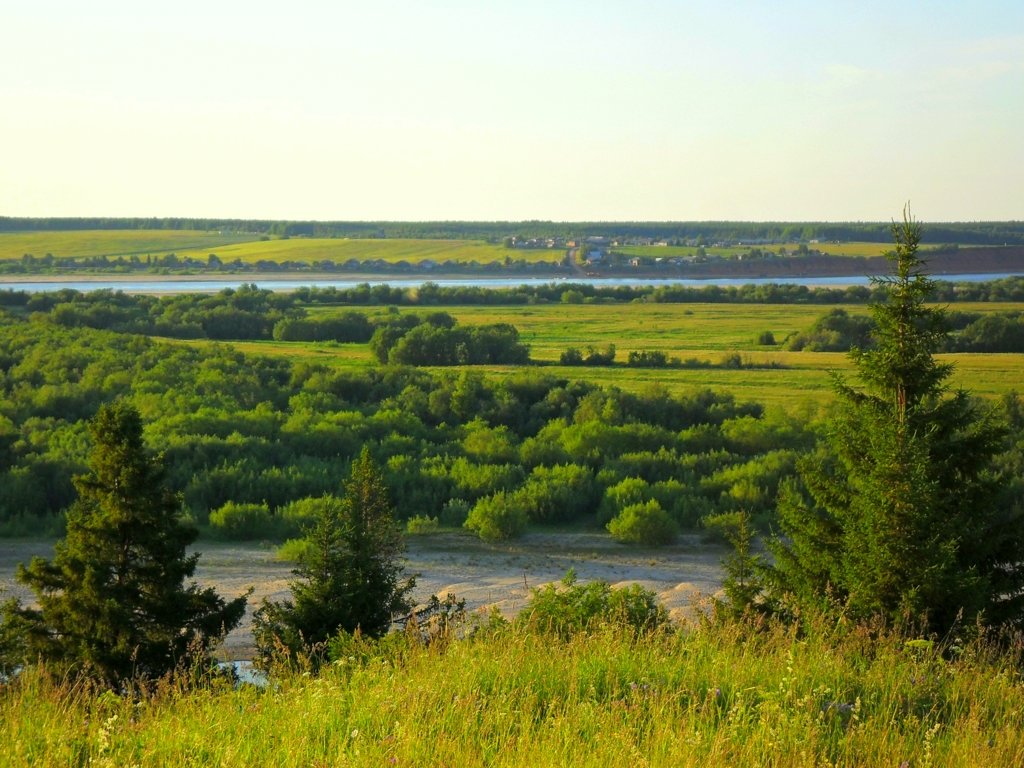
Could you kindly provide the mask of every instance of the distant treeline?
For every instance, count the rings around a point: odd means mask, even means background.
[[[302,287],[289,294],[300,304],[331,304],[365,306],[397,306],[520,305],[542,303],[625,303],[639,301],[658,303],[728,303],[819,304],[866,303],[879,300],[884,292],[872,286],[814,287],[784,283],[752,284],[737,286],[688,286],[684,285],[610,286],[562,281],[500,289],[473,286],[443,286],[430,282],[414,288],[364,283],[348,289],[332,287]],[[1024,276],[976,283],[938,281],[934,300],[945,303],[960,301],[1024,301]]]
[[[212,294],[132,295],[107,289],[83,293],[69,288],[51,292],[0,291],[0,305],[20,314],[42,313],[58,325],[188,339],[314,341],[367,342],[381,326],[392,326],[391,318],[373,320],[352,311],[328,318],[308,318],[306,308],[315,305],[430,308],[441,306],[476,305],[505,306],[563,302],[624,303],[638,301],[661,303],[691,303],[856,304],[878,299],[880,289],[866,286],[839,288],[814,288],[782,284],[733,286],[598,287],[590,284],[551,283],[506,289],[489,289],[472,286],[442,287],[429,282],[415,289],[363,284],[350,289],[308,287],[281,294],[249,284]],[[943,303],[1024,301],[1024,276],[983,283],[938,283],[935,300]],[[429,325],[436,327],[453,320],[443,313],[435,313]],[[474,345],[458,331],[447,342]],[[394,341],[421,321],[401,320],[408,324]],[[413,337],[437,342],[425,329]],[[518,341],[502,335],[504,344]],[[491,358],[480,362],[499,362]]]
[[[219,230],[281,236],[376,238],[470,239],[497,242],[510,235],[526,238],[577,238],[585,236],[616,238],[647,238],[688,241],[702,237],[709,241],[807,242],[813,240],[891,242],[890,222],[732,222],[710,221],[682,222],[554,222],[550,221],[422,222],[373,221],[369,222],[172,218],[46,218],[0,217],[0,232],[27,231],[158,229],[196,230]],[[1024,245],[1024,222],[952,222],[928,224],[926,243],[956,243],[982,245]]]

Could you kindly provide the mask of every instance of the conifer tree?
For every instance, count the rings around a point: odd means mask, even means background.
[[[291,584],[292,599],[279,602],[265,601],[255,615],[256,644],[262,661],[267,662],[279,651],[316,656],[317,648],[340,632],[352,633],[357,630],[370,637],[378,637],[387,632],[395,615],[411,608],[407,597],[414,584],[413,578],[403,579],[399,558],[404,549],[403,538],[393,519],[393,510],[382,474],[365,447],[352,466],[343,499],[325,498],[319,507],[317,518],[306,538],[310,546],[294,573],[299,578]]]
[[[73,479],[79,496],[67,512],[67,538],[57,543],[53,560],[34,558],[28,567],[19,567],[18,580],[34,590],[39,606],[30,610],[13,601],[4,606],[4,624],[18,632],[18,645],[30,659],[41,658],[55,668],[83,672],[113,686],[130,679],[153,679],[179,667],[207,661],[210,647],[239,622],[245,609],[245,596],[226,603],[212,590],[185,583],[194,573],[199,555],[186,553],[186,547],[196,539],[197,530],[180,522],[180,500],[165,487],[161,463],[149,455],[144,447],[140,415],[124,401],[103,406],[89,425],[94,444],[87,473]]]
[[[958,620],[1020,625],[1024,615],[1024,523],[1019,510],[997,503],[998,479],[992,468],[1004,434],[989,410],[979,406],[963,391],[949,392],[946,383],[952,367],[934,358],[945,338],[944,310],[926,304],[934,286],[918,253],[921,229],[905,210],[903,223],[893,223],[896,250],[889,254],[895,274],[877,280],[888,290],[887,302],[873,306],[876,347],[850,353],[863,387],[855,388],[837,376],[835,383],[839,404],[822,447],[799,465],[799,483],[790,484],[780,496],[779,512],[782,535],[774,544],[775,563],[770,573],[775,598],[789,594],[797,603],[840,606],[857,617],[880,615],[890,620],[925,620],[930,630],[947,631]]]

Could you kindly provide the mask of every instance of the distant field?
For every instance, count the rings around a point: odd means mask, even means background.
[[[875,257],[883,254],[892,249],[891,243],[858,242],[838,243],[822,242],[808,245],[809,249],[818,251],[825,255]],[[683,246],[623,246],[610,249],[628,256],[655,258],[692,257],[697,255],[698,248]],[[727,258],[732,258],[748,253],[752,247],[778,254],[780,248],[785,248],[786,255],[796,254],[797,246],[792,244],[771,244],[733,247],[704,247],[705,255]]]
[[[277,262],[291,261],[308,262],[330,260],[336,263],[342,263],[350,259],[361,261],[380,260],[390,263],[405,261],[414,265],[428,258],[439,263],[446,261],[465,263],[473,261],[481,264],[497,262],[504,262],[506,258],[530,262],[557,261],[564,259],[565,251],[555,249],[534,250],[520,249],[511,250],[497,244],[466,240],[386,239],[343,239],[292,238],[243,243],[217,248],[214,252],[224,263],[239,259],[244,263],[252,263],[263,260]],[[210,250],[199,249],[192,251],[179,251],[178,256],[205,260]]]
[[[262,260],[279,263],[289,261],[309,263],[328,260],[340,263],[353,259],[360,261],[381,260],[389,263],[406,262],[416,264],[428,259],[441,263],[447,261],[485,264],[510,260],[532,263],[562,261],[566,252],[559,249],[507,249],[501,245],[469,240],[302,238],[261,240],[259,235],[178,230],[137,230],[117,231],[91,230],[51,232],[0,233],[0,260],[19,260],[26,253],[42,259],[47,253],[56,258],[156,256],[174,253],[181,259],[188,258],[204,261],[214,252],[224,263],[239,260],[248,265]]]
[[[693,304],[681,305],[630,304],[626,305],[547,305],[523,307],[467,307],[445,308],[463,324],[509,322],[519,329],[522,339],[531,345],[531,357],[542,364],[537,371],[637,391],[656,384],[675,394],[704,387],[732,392],[738,400],[777,405],[793,410],[817,407],[832,400],[831,371],[848,372],[853,368],[844,353],[791,352],[777,347],[758,346],[757,334],[769,329],[781,343],[788,335],[806,330],[830,306]],[[955,364],[952,387],[962,387],[980,396],[995,397],[1020,387],[1024,377],[1024,354],[959,354],[940,356]],[[367,344],[248,342],[234,345],[246,352],[286,357],[341,368],[375,364]],[[642,369],[623,366],[631,350],[660,350],[670,357],[719,363],[726,354],[739,353],[746,367],[738,369],[722,368]],[[604,346],[615,343],[619,365],[608,367],[564,367],[557,364],[560,353],[568,347]],[[957,310],[982,312],[1024,310],[1024,305],[962,304]],[[508,366],[476,368],[497,376],[516,375],[522,369]],[[843,307],[857,315],[868,312],[863,304]],[[329,313],[337,310],[320,308],[317,313]]]
[[[165,255],[191,249],[202,250],[204,260],[209,250],[259,238],[255,235],[184,230],[90,230],[85,231],[30,232],[22,233],[0,233],[0,260],[21,259],[24,254],[31,254],[37,258],[52,254],[55,258],[84,257]]]

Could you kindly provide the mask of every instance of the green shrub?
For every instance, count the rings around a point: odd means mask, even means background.
[[[527,513],[517,502],[513,495],[505,492],[501,492],[480,500],[471,510],[464,525],[464,527],[477,533],[481,539],[492,541],[516,537],[525,531],[529,519]]]
[[[220,538],[232,540],[278,539],[280,526],[278,519],[274,517],[266,503],[261,504],[229,502],[210,513],[209,524],[214,535]]]
[[[598,511],[598,521],[604,525],[606,525],[621,513],[623,509],[629,506],[643,503],[649,497],[650,487],[646,481],[637,477],[628,477],[607,488],[605,494]]]
[[[516,619],[516,623],[543,632],[549,632],[564,638],[604,625],[611,624],[628,628],[639,634],[667,625],[669,620],[666,610],[659,605],[655,593],[636,585],[615,589],[606,581],[598,580],[581,585],[576,583],[576,574],[571,568],[559,585],[550,584],[542,588],[532,590],[529,603]]]
[[[762,332],[758,335],[756,343],[762,346],[775,346],[777,342],[772,331],[767,330]]]
[[[320,506],[335,499],[331,496],[301,498],[276,509],[280,535],[288,537],[299,537],[315,522]]]
[[[448,500],[442,508],[439,518],[440,525],[447,527],[463,527],[471,509],[471,504],[463,498],[454,498]]]
[[[631,505],[623,509],[621,513],[609,522],[607,527],[613,538],[621,542],[651,546],[660,546],[674,542],[678,534],[676,523],[657,501],[652,500],[645,503]]]
[[[283,542],[277,549],[275,553],[275,558],[280,561],[289,562],[302,562],[311,547],[310,541],[305,538],[290,538]]]
[[[439,519],[436,517],[431,517],[424,515],[415,515],[406,522],[406,533],[412,535],[421,535],[434,533],[438,531],[440,527]]]

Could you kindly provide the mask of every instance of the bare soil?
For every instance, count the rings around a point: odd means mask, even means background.
[[[635,583],[655,592],[664,606],[679,620],[695,609],[699,599],[719,592],[723,576],[720,563],[726,549],[702,541],[698,536],[684,536],[672,547],[647,550],[621,546],[605,534],[575,532],[531,533],[511,542],[490,545],[466,534],[450,533],[410,537],[406,554],[405,573],[417,577],[414,599],[424,601],[433,593],[443,598],[448,592],[465,601],[468,612],[488,612],[494,607],[510,618],[524,608],[531,590],[561,579],[572,568],[581,582],[600,579],[619,587]],[[226,659],[248,659],[253,653],[251,634],[252,611],[264,597],[276,600],[288,597],[292,564],[276,561],[273,548],[267,545],[201,542],[197,549],[201,554],[195,580],[229,598],[253,589],[244,622],[227,637],[219,655]],[[52,542],[4,540],[0,542],[0,598],[16,596],[30,603],[33,595],[14,580],[18,562],[28,562],[33,555],[52,557]]]

